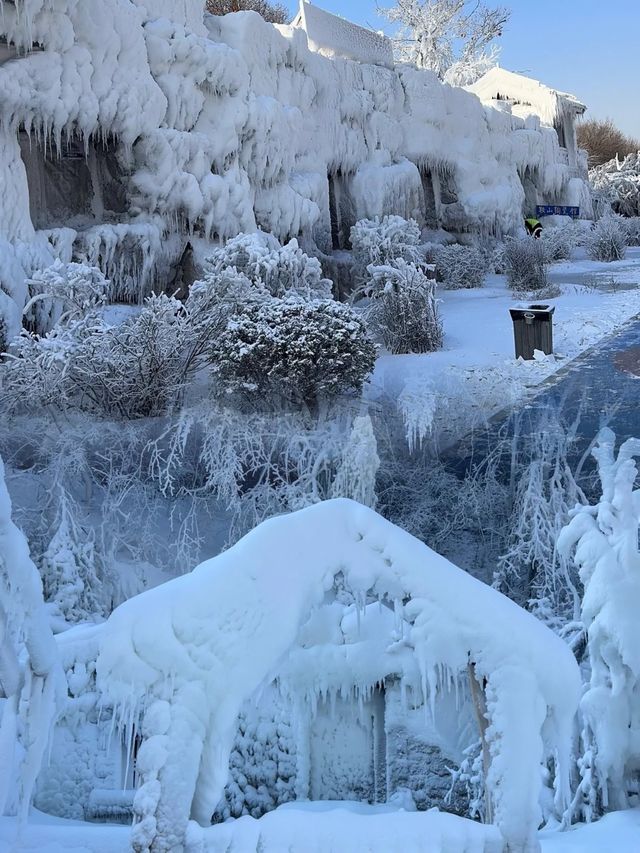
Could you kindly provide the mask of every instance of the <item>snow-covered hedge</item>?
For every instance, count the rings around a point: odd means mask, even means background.
[[[510,288],[517,291],[540,291],[548,286],[547,266],[548,262],[544,244],[541,240],[529,236],[521,239],[509,238],[505,241],[504,250],[504,266]]]
[[[625,257],[627,245],[627,234],[622,217],[613,214],[609,214],[601,218],[595,225],[586,242],[586,247],[589,257],[594,260],[608,262],[620,260]]]
[[[466,289],[479,287],[483,285],[485,277],[489,269],[489,264],[486,254],[479,248],[455,244],[448,246],[443,246],[436,252],[435,259],[437,279],[448,289],[455,289],[462,288]]]
[[[231,317],[225,330],[213,344],[210,353],[212,368],[220,392],[248,399],[280,398],[292,403],[313,403],[319,399],[334,396],[348,390],[359,390],[375,362],[375,347],[367,338],[365,324],[350,307],[332,300],[271,299],[248,304],[243,311]]]
[[[282,297],[290,293],[309,299],[325,299],[331,296],[332,282],[323,277],[319,260],[306,254],[299,246],[297,240],[293,239],[282,247],[274,236],[263,232],[241,234],[213,252],[207,262],[207,278],[214,278],[223,272],[233,268],[244,275],[257,286],[262,284],[272,296]]]
[[[369,266],[370,282],[363,291],[369,298],[364,310],[365,316],[375,334],[381,338],[386,348],[392,353],[429,352],[439,349],[442,345],[443,333],[435,296],[435,282],[427,278],[422,270],[414,264],[399,259],[387,265]]]

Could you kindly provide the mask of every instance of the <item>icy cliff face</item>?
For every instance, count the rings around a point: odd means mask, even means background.
[[[158,236],[196,232],[207,239],[223,239],[258,226],[283,240],[297,236],[314,237],[322,249],[343,247],[356,218],[395,213],[425,221],[431,213],[448,229],[506,233],[521,223],[525,171],[541,201],[561,201],[570,177],[553,130],[482,105],[475,95],[440,83],[433,74],[401,65],[395,69],[324,56],[310,50],[304,30],[267,24],[254,12],[237,13],[220,18],[203,16],[201,0],[164,0],[154,3],[120,0],[0,0],[0,35],[16,54],[0,66],[0,164],[5,192],[0,202],[0,237],[13,245],[14,269],[0,271],[0,303],[12,335],[19,323],[24,277],[60,254],[54,240],[40,240],[38,253],[19,246],[39,244],[34,229],[71,228],[71,249],[80,253],[87,227],[96,246],[103,224],[119,225],[123,244],[129,222],[155,228]],[[119,244],[96,258],[109,256],[113,272],[125,247]],[[170,250],[179,258],[187,238]]]

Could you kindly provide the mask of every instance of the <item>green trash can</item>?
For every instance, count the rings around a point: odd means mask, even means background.
[[[548,355],[553,353],[553,314],[555,310],[555,306],[534,303],[529,305],[515,306],[509,309],[513,323],[515,346],[515,357],[528,360],[533,359],[535,349]]]

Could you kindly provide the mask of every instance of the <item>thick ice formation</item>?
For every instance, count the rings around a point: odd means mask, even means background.
[[[474,664],[477,679],[485,680],[491,761],[488,781],[496,821],[514,853],[537,851],[535,836],[540,817],[538,803],[543,757],[555,758],[557,806],[565,804],[568,793],[568,756],[571,724],[580,692],[579,672],[569,648],[536,619],[367,508],[348,500],[332,500],[262,524],[232,548],[182,577],[127,601],[109,618],[97,665],[98,685],[124,721],[141,712],[144,741],[136,761],[142,782],[135,799],[134,847],[138,850],[173,850],[183,844],[189,816],[207,826],[223,790],[238,711],[242,703],[282,662],[314,608],[320,605],[338,573],[362,601],[367,592],[394,602],[398,619],[411,627],[397,643],[410,646],[425,697]]]
[[[0,768],[0,814],[18,811],[21,821],[27,816],[35,783],[55,718],[64,700],[64,674],[60,665],[42,594],[42,585],[38,571],[31,559],[26,538],[11,520],[11,504],[4,480],[4,465],[0,458]]]
[[[640,454],[640,441],[631,438],[622,444],[616,457],[614,433],[608,428],[601,431],[593,454],[597,460],[603,495],[596,506],[578,506],[571,521],[562,532],[557,546],[568,555],[573,549],[584,587],[582,617],[587,633],[591,675],[590,684],[580,704],[586,723],[582,794],[594,810],[628,807],[628,780],[640,769],[640,627],[637,619],[640,608],[640,555],[638,551],[638,534],[640,526],[640,490],[634,488],[638,472],[635,460]]]
[[[177,261],[192,230],[208,239],[229,237],[258,226],[284,240],[299,236],[314,237],[322,249],[344,244],[356,219],[389,213],[435,219],[449,229],[502,233],[519,226],[527,182],[528,201],[571,202],[584,184],[568,166],[554,130],[485,105],[469,92],[443,85],[432,73],[401,65],[395,69],[341,58],[330,59],[310,49],[303,29],[268,25],[255,12],[203,18],[202,0],[164,0],[152,3],[121,0],[1,0],[0,36],[17,50],[0,68],[0,165],[4,190],[0,205],[0,239],[9,242],[0,271],[0,304],[10,337],[16,331],[23,302],[24,278],[69,248],[70,231],[62,245],[33,230],[72,227],[77,254],[90,250],[106,275],[121,274],[120,297],[137,298],[147,285],[158,252],[156,235],[181,234],[170,250]],[[132,240],[142,243],[135,269],[142,282],[127,283],[132,273],[118,255],[129,255]]]

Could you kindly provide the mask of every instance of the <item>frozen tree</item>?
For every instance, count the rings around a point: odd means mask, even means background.
[[[12,522],[10,498],[4,481],[4,465],[0,458],[0,699],[4,699],[0,707],[0,814],[17,809],[22,820],[26,818],[39,769],[48,743],[51,729],[65,697],[65,681],[44,604],[40,576],[30,556],[28,544],[23,534]]]
[[[488,272],[489,262],[485,252],[478,248],[456,244],[448,246],[442,246],[435,254],[436,266],[436,277],[447,289],[470,288],[481,287]]]
[[[111,585],[106,578],[100,577],[99,560],[91,533],[80,528],[76,518],[76,510],[68,493],[59,488],[58,493],[58,509],[53,536],[40,562],[45,598],[67,622],[89,621],[109,613],[112,593]]]
[[[372,421],[369,415],[355,417],[349,437],[342,452],[342,457],[330,490],[330,497],[349,497],[364,505],[374,508],[376,504],[376,477],[380,464]]]
[[[493,41],[502,35],[503,29],[510,16],[509,10],[501,6],[491,8],[484,3],[467,0],[398,0],[395,6],[382,10],[383,14],[393,23],[399,26],[395,41],[398,57],[419,67],[431,70],[444,80],[450,74],[454,84],[461,80],[471,84],[496,61],[496,53],[490,49]]]
[[[541,240],[528,236],[521,239],[507,238],[504,247],[504,265],[507,276],[509,288],[518,291],[540,291],[546,288],[549,284],[547,272],[548,260],[544,245]]]
[[[586,242],[587,253],[591,259],[606,262],[611,262],[621,260],[625,257],[627,245],[627,238],[622,217],[610,213],[602,217],[595,225]]]
[[[573,553],[584,588],[581,612],[587,635],[591,677],[581,703],[584,728],[582,733],[583,753],[580,762],[582,781],[573,805],[575,811],[590,819],[609,809],[628,808],[630,781],[636,783],[640,766],[640,624],[637,619],[640,608],[640,558],[638,547],[640,520],[640,490],[635,488],[638,471],[635,459],[640,455],[640,440],[628,439],[615,453],[615,436],[609,428],[600,431],[593,453],[597,463],[602,493],[597,505],[578,506],[558,539],[558,548],[565,556]]]
[[[371,279],[359,292],[368,299],[364,308],[364,315],[375,334],[379,335],[387,349],[392,353],[429,352],[439,349],[442,345],[443,337],[442,324],[438,314],[434,280],[428,279],[421,268],[400,258],[393,262],[382,266],[369,265],[368,270]]]
[[[332,300],[305,301],[298,298],[279,299],[273,298],[263,302],[247,304],[242,312],[231,317],[225,330],[212,345],[210,352],[212,371],[220,392],[253,401],[283,400],[295,404],[317,405],[320,401],[351,390],[359,391],[375,363],[375,347],[368,339],[363,321],[350,307]]]
[[[588,155],[588,162],[590,167],[597,167],[615,160],[640,151],[640,140],[630,138],[614,125],[611,119],[600,120],[596,119],[591,119],[580,122],[577,126],[577,141],[580,148],[586,150]]]

